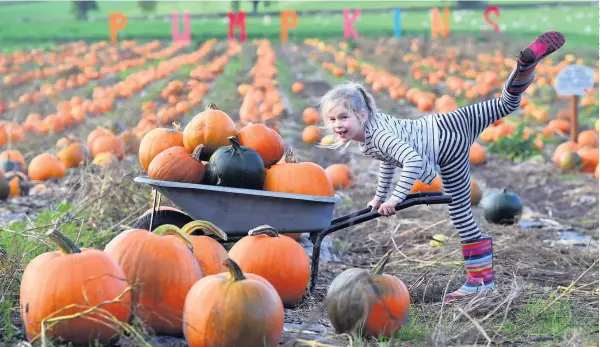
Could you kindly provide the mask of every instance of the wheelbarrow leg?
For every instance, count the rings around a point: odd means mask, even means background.
[[[309,289],[309,295],[313,293],[317,278],[318,274],[320,257],[320,252],[321,244],[325,234],[324,232],[320,232],[316,234],[316,237],[313,242],[312,257],[311,256],[312,261],[310,278]]]
[[[155,214],[160,207],[161,198],[162,194],[156,189],[153,189],[153,202],[149,227],[149,231],[151,232],[153,228],[153,222]]]

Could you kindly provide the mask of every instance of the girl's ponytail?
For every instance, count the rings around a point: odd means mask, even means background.
[[[369,111],[370,112],[369,117],[374,116],[376,115],[377,111],[374,99],[364,88],[363,86],[357,83],[356,82],[355,86],[357,90],[361,93],[364,99],[364,101]]]

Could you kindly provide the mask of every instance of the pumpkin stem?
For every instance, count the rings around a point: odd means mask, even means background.
[[[205,110],[218,110],[218,109],[217,105],[213,102],[210,102],[205,108]]]
[[[235,151],[239,151],[241,146],[241,145],[239,142],[239,141],[236,136],[230,136],[228,138],[232,147]]]
[[[248,232],[249,237],[250,236],[261,235],[267,235],[271,237],[279,237],[279,234],[276,229],[275,230],[272,226],[266,225],[261,225],[257,227],[252,229]]]
[[[394,249],[390,249],[379,261],[375,266],[372,271],[373,273],[377,275],[381,275],[383,272],[384,268],[389,260],[390,256]]]
[[[181,228],[182,232],[187,235],[191,235],[197,230],[202,230],[206,233],[213,234],[219,237],[224,240],[227,240],[227,236],[225,232],[213,223],[207,221],[199,220],[194,221],[190,222],[185,225]]]
[[[81,253],[80,248],[71,240],[55,229],[54,229],[46,233],[46,236],[50,238],[55,244],[63,255]]]
[[[294,154],[294,152],[292,148],[286,148],[285,151],[284,161],[287,163],[298,163],[298,162]]]
[[[245,280],[246,278],[243,272],[236,262],[229,258],[225,259],[222,264],[229,269],[230,280],[233,281],[238,281]]]
[[[172,124],[173,128],[177,131],[181,131],[181,127],[180,123],[173,121]]]
[[[201,162],[201,161],[200,157],[204,148],[204,146],[203,144],[199,144],[193,151],[191,154],[191,155],[196,161]]]
[[[184,242],[187,247],[193,252],[193,244],[187,235],[178,227],[174,225],[170,224],[163,224],[154,229],[152,233],[163,236],[167,235],[171,235],[175,236]]]

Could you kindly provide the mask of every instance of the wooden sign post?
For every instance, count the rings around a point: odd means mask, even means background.
[[[569,65],[560,71],[556,79],[555,88],[557,94],[564,95],[572,97],[571,102],[571,140],[577,143],[577,138],[579,133],[578,118],[578,113],[579,97],[585,94],[585,90],[593,88],[594,84],[594,70],[584,65]]]

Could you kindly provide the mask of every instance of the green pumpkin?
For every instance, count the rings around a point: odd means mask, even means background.
[[[212,154],[206,167],[206,171],[203,183],[211,185],[259,190],[263,189],[266,173],[263,160],[255,150],[245,146],[241,146],[236,137],[232,135],[229,139],[231,145],[220,147]]]
[[[523,205],[521,199],[517,194],[511,192],[507,192],[505,188],[504,191],[487,194],[481,202],[484,213],[484,217],[489,223],[504,225],[511,225],[516,223],[520,220],[523,210]]]

